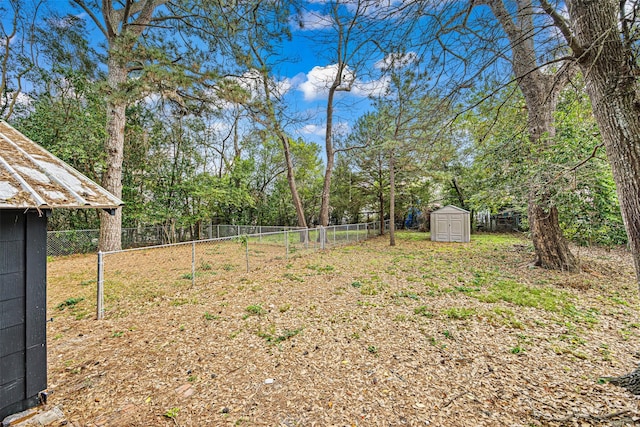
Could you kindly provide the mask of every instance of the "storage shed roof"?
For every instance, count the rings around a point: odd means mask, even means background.
[[[89,208],[112,209],[122,206],[123,202],[91,180],[44,149],[5,122],[0,120],[0,209],[32,208],[39,209],[66,208]]]
[[[431,213],[432,215],[436,213],[440,214],[449,213],[464,213],[469,214],[469,211],[466,210],[453,205],[448,205],[435,211]]]

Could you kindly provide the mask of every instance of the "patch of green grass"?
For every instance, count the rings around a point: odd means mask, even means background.
[[[351,286],[355,288],[359,288],[362,287],[362,283],[358,281],[355,281],[351,283]]]
[[[321,273],[331,272],[335,270],[335,266],[329,265],[322,266],[315,264],[310,264],[305,267],[308,269]]]
[[[197,300],[193,299],[181,298],[176,298],[171,301],[170,305],[176,307],[188,304],[197,304]]]
[[[375,307],[379,306],[377,304],[366,301],[362,301],[358,300],[356,304],[359,306],[364,307]]]
[[[245,310],[249,316],[251,315],[260,316],[266,314],[266,310],[259,304],[253,304],[255,305],[251,305],[247,306]]]
[[[512,328],[521,329],[525,329],[525,325],[517,318],[512,310],[502,307],[495,307],[490,311],[483,314],[487,319],[490,324],[501,324]]]
[[[403,290],[404,291],[397,292],[394,296],[394,297],[399,298],[407,298],[415,300],[419,300],[420,298],[418,294],[414,292],[410,292]]]
[[[203,316],[205,320],[209,321],[216,320],[220,319],[220,317],[216,315],[212,314],[208,312],[205,312],[205,314]]]
[[[59,310],[62,311],[67,308],[72,308],[76,306],[79,303],[84,300],[84,297],[71,297],[60,303],[55,307]]]
[[[434,314],[433,313],[429,311],[428,307],[423,305],[418,307],[414,309],[414,314],[426,317],[427,318],[433,318]]]
[[[297,335],[302,332],[302,328],[296,329],[291,330],[287,329],[283,331],[279,334],[276,333],[274,325],[271,325],[268,331],[258,331],[257,335],[262,338],[265,339],[268,344],[278,344],[283,342]]]
[[[533,287],[518,283],[512,280],[500,280],[489,287],[487,293],[472,295],[476,298],[484,302],[494,303],[500,301],[508,302],[520,306],[537,308],[556,313],[560,313],[573,307],[570,294],[547,287]]]
[[[303,282],[305,280],[296,275],[288,272],[283,275],[284,279],[285,278],[292,281]]]
[[[124,334],[124,332],[122,331],[113,331],[111,335],[112,338],[118,338],[123,336]]]
[[[443,314],[447,316],[448,318],[456,320],[463,320],[467,319],[476,314],[476,309],[470,309],[462,307],[453,307],[443,310]]]
[[[360,288],[360,294],[364,295],[373,296],[378,294],[378,287],[375,285],[370,283],[365,285]]]
[[[367,348],[367,351],[372,354],[376,354],[378,353],[378,349],[377,347],[373,345],[369,345]]]
[[[479,292],[481,289],[478,287],[468,287],[464,285],[459,285],[461,286],[456,286],[451,290],[453,291],[463,293],[468,293]]]

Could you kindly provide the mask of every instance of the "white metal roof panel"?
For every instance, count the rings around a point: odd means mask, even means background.
[[[62,208],[91,208],[112,209],[122,206],[123,202],[94,182],[32,141],[5,122],[0,120],[0,209],[29,208],[43,209]]]

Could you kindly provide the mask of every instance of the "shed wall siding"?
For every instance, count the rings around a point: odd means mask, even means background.
[[[46,388],[46,218],[41,216],[36,212],[25,213],[21,210],[0,210],[0,420],[6,416],[34,405],[37,401],[38,393]]]
[[[448,206],[431,213],[431,240],[441,242],[470,242],[470,216],[468,211],[452,206]]]

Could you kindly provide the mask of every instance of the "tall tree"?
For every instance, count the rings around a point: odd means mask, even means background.
[[[28,99],[24,92],[25,88],[25,79],[36,66],[37,56],[36,36],[37,26],[44,0],[34,0],[30,1],[18,0],[8,0],[0,4],[0,13],[3,17],[0,23],[0,119],[9,120],[19,110]]]
[[[104,0],[99,4],[95,1],[73,0],[73,2],[86,12],[103,35],[107,44],[107,87],[109,92],[106,101],[106,131],[105,150],[107,154],[106,165],[102,180],[103,187],[119,198],[122,197],[122,167],[124,156],[124,146],[126,115],[126,109],[132,98],[130,92],[131,73],[148,59],[141,38],[153,21],[159,7],[169,0],[127,0],[123,3]],[[117,209],[114,216],[101,212],[100,243],[100,250],[107,251],[121,249],[122,209]]]
[[[557,4],[553,5],[547,0],[539,0],[542,5],[564,37],[584,76],[587,92],[591,100],[594,115],[598,124],[612,168],[623,218],[633,256],[637,278],[640,285],[640,89],[638,57],[639,41],[638,29],[639,19],[638,14],[640,5],[636,1],[618,0],[567,0],[568,20]]]
[[[515,10],[511,13],[503,0],[478,0],[475,4],[486,4],[491,10],[508,38],[511,50],[511,62],[516,81],[524,97],[528,113],[528,135],[534,152],[544,151],[555,138],[555,131],[553,115],[556,109],[559,95],[573,73],[571,63],[565,63],[555,72],[551,72],[549,68],[543,69],[539,60],[539,52],[536,46],[535,37],[538,31],[534,19],[535,11],[531,0],[516,0]],[[578,270],[578,262],[571,252],[559,226],[557,207],[553,203],[547,188],[549,177],[547,171],[540,171],[540,175],[531,182],[528,199],[528,213],[531,235],[537,258],[536,264],[545,268],[573,271]]]
[[[331,23],[333,34],[325,45],[332,46],[331,53],[333,64],[333,73],[327,84],[326,122],[325,127],[325,150],[326,162],[322,192],[319,219],[320,225],[327,226],[329,222],[331,183],[337,150],[334,143],[335,131],[334,125],[337,93],[342,92],[350,92],[357,83],[356,78],[358,73],[363,70],[365,63],[384,43],[384,39],[391,34],[386,27],[382,32],[383,13],[387,13],[378,0],[332,0],[327,3],[329,19]]]

